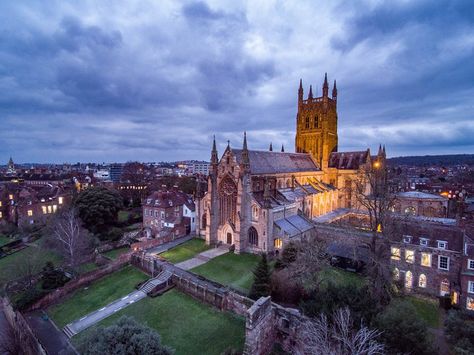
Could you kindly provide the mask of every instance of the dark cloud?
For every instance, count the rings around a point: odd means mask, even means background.
[[[155,161],[169,159],[208,158],[211,136],[216,133],[221,152],[230,138],[232,146],[242,145],[242,131],[247,130],[251,149],[266,149],[271,140],[276,147],[283,143],[288,151],[293,148],[298,79],[303,78],[306,95],[309,84],[320,94],[324,71],[338,80],[340,149],[364,149],[385,141],[390,155],[466,152],[473,152],[474,68],[474,6],[472,1],[429,1],[335,2],[314,4],[311,0],[294,3],[269,2],[244,5],[234,2],[163,2],[72,4],[51,0],[46,3],[40,2],[0,4],[0,55],[0,160],[6,161],[11,153],[17,161],[123,161],[133,159]]]

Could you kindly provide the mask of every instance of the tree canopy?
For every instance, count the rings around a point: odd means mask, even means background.
[[[173,350],[161,344],[161,340],[159,334],[153,330],[140,324],[130,317],[123,316],[114,324],[104,328],[99,328],[92,332],[85,340],[81,347],[81,353],[85,355],[100,355],[105,354],[128,355],[142,354],[159,355],[169,355],[173,354]]]

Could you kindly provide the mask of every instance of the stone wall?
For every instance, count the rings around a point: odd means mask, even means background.
[[[45,309],[79,288],[86,286],[99,279],[118,270],[130,262],[131,253],[121,255],[115,260],[103,268],[86,273],[82,275],[78,278],[67,283],[63,287],[59,288],[55,291],[48,294],[29,307],[29,311],[41,309]]]
[[[0,301],[0,312],[3,310],[8,323],[13,329],[13,330],[19,334],[23,352],[27,355],[47,355],[46,351],[39,342],[21,313],[13,310],[11,305],[7,298],[2,298]]]

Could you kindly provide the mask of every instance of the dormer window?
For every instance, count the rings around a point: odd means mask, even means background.
[[[421,246],[428,246],[428,239],[426,238],[420,238],[420,241],[419,242]]]
[[[408,244],[411,243],[412,237],[412,236],[405,235],[404,237],[403,235],[403,242]]]
[[[437,241],[437,245],[438,249],[447,249],[447,244],[449,244],[445,241]]]
[[[147,199],[147,204],[151,204],[152,203],[152,199]]]

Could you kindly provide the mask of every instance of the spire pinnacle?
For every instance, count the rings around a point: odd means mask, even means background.
[[[286,151],[284,150],[284,146],[282,143],[281,152],[282,152]]]
[[[273,149],[272,142],[271,142],[269,147],[269,151],[273,151]]]
[[[302,81],[302,80],[300,77],[299,90],[303,90]]]
[[[327,97],[328,95],[328,88],[327,73],[325,73],[325,77],[323,85],[323,97]]]
[[[334,80],[334,83],[332,93],[332,98],[335,99],[337,98],[337,93],[336,80]]]
[[[243,150],[248,150],[247,145],[246,131],[244,131],[244,137],[243,146]]]
[[[309,94],[308,95],[308,99],[313,99],[312,86],[313,85],[310,85]]]
[[[216,147],[216,145],[215,134],[213,137],[213,145],[211,155],[211,164],[217,166],[218,162],[218,155]]]
[[[249,170],[249,154],[247,146],[247,142],[246,133],[244,130],[244,137],[242,155],[242,165],[244,166],[244,170]]]

